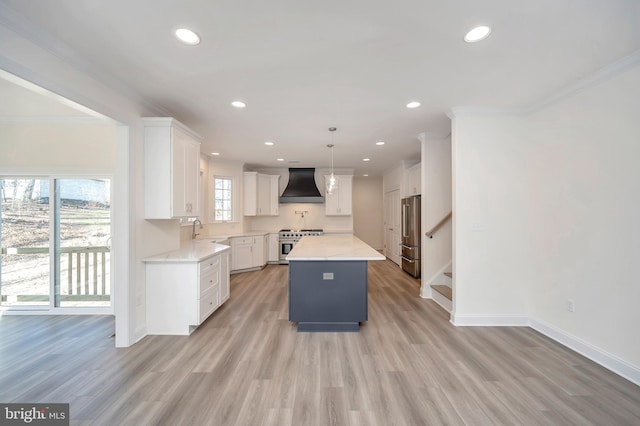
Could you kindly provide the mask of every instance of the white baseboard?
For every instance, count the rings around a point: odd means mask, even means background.
[[[535,319],[525,316],[503,315],[463,315],[452,312],[450,322],[457,326],[527,326],[584,356],[594,362],[613,372],[635,384],[640,386],[640,368],[581,339],[556,327]]]
[[[637,385],[640,386],[640,368],[629,363],[581,339],[551,325],[545,323],[534,319],[530,319],[530,327],[569,348]]]
[[[451,323],[457,326],[529,326],[530,322],[528,316],[506,315],[464,315],[452,313],[451,316]]]

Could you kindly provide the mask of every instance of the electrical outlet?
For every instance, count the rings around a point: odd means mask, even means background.
[[[575,312],[575,303],[573,299],[567,299],[567,303],[566,308],[567,306],[567,311],[572,313]]]

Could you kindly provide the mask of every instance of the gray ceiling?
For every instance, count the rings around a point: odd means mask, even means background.
[[[240,160],[262,167],[283,167],[290,163],[275,162],[277,157],[296,162],[296,166],[327,167],[330,157],[326,144],[332,142],[327,127],[337,126],[334,136],[336,167],[351,167],[362,173],[378,174],[404,159],[419,159],[418,133],[442,137],[449,133],[450,122],[445,114],[454,106],[518,108],[533,104],[640,48],[640,3],[636,0],[539,0],[535,1],[475,0],[322,1],[280,0],[266,2],[233,0],[154,1],[48,0],[0,0],[31,26],[28,33],[49,37],[110,83],[164,108],[204,137],[203,153],[220,152],[223,159]],[[466,31],[479,24],[491,25],[493,32],[487,40],[472,45],[461,41]],[[203,37],[199,46],[184,46],[173,38],[173,30],[186,25]],[[240,111],[230,106],[232,99],[244,99],[248,107]],[[404,105],[413,98],[422,101],[422,107],[410,111]],[[263,145],[267,139],[276,143],[272,148]],[[381,147],[374,146],[379,139],[387,143]]]

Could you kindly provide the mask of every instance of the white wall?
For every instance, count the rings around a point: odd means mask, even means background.
[[[422,213],[422,284],[421,293],[422,297],[431,297],[431,291],[430,284],[436,284],[442,272],[452,260],[452,221],[450,220],[439,229],[431,239],[426,237],[425,233],[444,218],[452,210],[451,143],[451,137],[442,139],[428,138],[421,136],[421,165],[422,175],[421,179],[422,189],[421,193]]]
[[[457,320],[465,316],[502,315],[521,316],[527,313],[527,288],[533,281],[534,268],[531,262],[532,253],[529,242],[532,237],[531,226],[528,220],[529,212],[536,208],[526,189],[527,170],[529,163],[528,148],[521,143],[522,119],[514,117],[457,113],[452,122],[452,154],[455,158],[454,171],[455,176],[453,221],[454,225],[454,260],[453,264],[454,284],[454,304],[452,313]]]
[[[384,232],[383,215],[384,211],[382,186],[383,182],[382,177],[355,177],[353,184],[353,213],[354,235],[375,249],[380,250],[384,249]]]
[[[533,297],[532,316],[640,367],[640,341],[636,327],[640,322],[640,286],[637,281],[640,276],[640,159],[640,64],[634,68],[533,114],[527,121],[527,142],[532,148],[532,160],[536,166],[530,192],[536,203],[537,236],[533,240],[536,280],[531,292]],[[575,313],[566,312],[567,299],[575,300]]]
[[[145,335],[144,285],[144,268],[140,259],[153,251],[162,251],[180,243],[178,237],[167,246],[162,238],[175,224],[167,223],[157,226],[147,227],[143,219],[142,136],[141,116],[166,115],[158,109],[130,97],[132,92],[123,87],[116,81],[98,81],[95,76],[101,74],[91,72],[93,65],[84,62],[56,40],[23,22],[16,15],[3,16],[0,31],[0,69],[8,72],[115,120],[116,129],[113,216],[115,234],[113,238],[114,282],[114,306],[116,317],[116,346],[128,346]]]
[[[40,173],[82,173],[89,172],[97,174],[111,174],[115,173],[116,155],[116,126],[112,124],[80,124],[30,123],[21,122],[17,123],[0,123],[0,172],[6,174],[14,171]]]
[[[453,124],[454,202],[454,322],[464,324],[471,317],[473,323],[499,323],[500,318],[528,317],[537,327],[570,345],[587,352],[636,381],[640,378],[640,343],[635,329],[640,322],[638,277],[640,273],[640,169],[637,165],[640,154],[640,64],[635,65],[527,115],[489,114],[459,110],[454,112]],[[567,299],[575,300],[575,312],[568,312]]]

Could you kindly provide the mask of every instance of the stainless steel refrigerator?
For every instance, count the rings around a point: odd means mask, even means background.
[[[420,268],[421,249],[420,245],[421,241],[420,229],[421,217],[421,199],[420,195],[404,198],[401,200],[402,206],[402,269],[411,275],[416,278],[420,277],[421,267]]]

